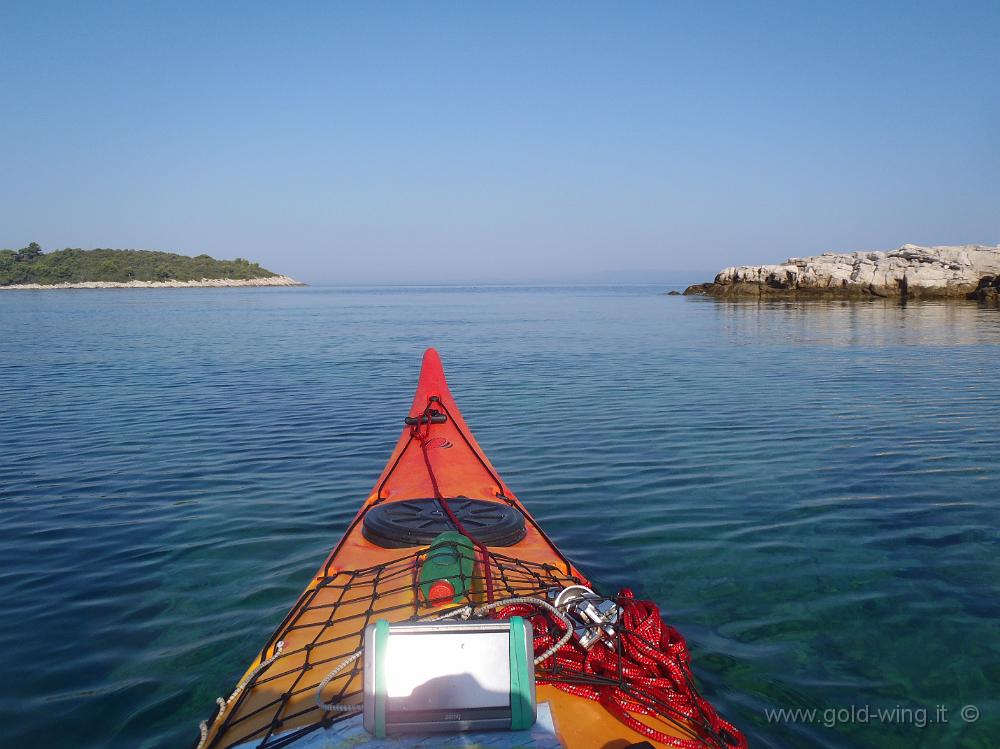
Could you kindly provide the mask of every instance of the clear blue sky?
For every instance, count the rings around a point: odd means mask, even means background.
[[[0,4],[0,247],[131,247],[248,258],[313,283],[688,281],[710,276],[725,264],[772,261],[826,250],[887,249],[903,243],[1000,243],[1000,2],[552,3],[11,2]]]

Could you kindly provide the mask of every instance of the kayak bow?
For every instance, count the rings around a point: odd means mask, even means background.
[[[499,619],[523,616],[535,624],[535,654],[551,651],[535,668],[538,705],[547,705],[560,745],[569,749],[597,747],[620,749],[631,746],[714,747],[745,746],[745,739],[702,698],[692,682],[684,638],[662,622],[655,605],[635,599],[627,589],[607,600],[592,592],[591,582],[562,554],[498,474],[473,437],[449,391],[437,351],[428,348],[405,427],[375,487],[313,579],[251,665],[228,700],[220,700],[217,713],[202,725],[199,748],[298,746],[316,732],[355,719],[364,697],[362,647],[365,628],[379,620],[405,622],[462,612]],[[513,598],[537,600],[583,590],[606,608],[614,626],[589,630],[598,647],[564,624],[543,607],[509,601]],[[447,557],[435,552],[443,544],[458,550],[449,569]],[[527,737],[518,746],[532,746]]]

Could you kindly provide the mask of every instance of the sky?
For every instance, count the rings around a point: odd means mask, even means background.
[[[621,2],[314,2],[5,2],[0,3],[0,246],[142,248],[252,260],[313,284],[686,282],[708,280],[722,267],[832,251],[890,249],[903,244],[1000,243],[1000,2]]]

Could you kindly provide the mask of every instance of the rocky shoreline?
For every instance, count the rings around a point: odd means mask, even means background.
[[[688,286],[684,295],[700,294],[721,297],[866,299],[871,298],[912,299],[956,299],[1000,303],[1000,246],[971,245],[926,247],[908,244],[889,252],[824,253],[818,256],[790,259],[781,264],[731,267],[723,269],[712,282]]]
[[[43,290],[66,289],[123,289],[206,288],[300,286],[307,285],[290,277],[278,275],[264,278],[242,279],[202,279],[198,281],[180,281],[170,280],[166,281],[92,282],[49,284],[21,284],[0,286],[0,290]]]

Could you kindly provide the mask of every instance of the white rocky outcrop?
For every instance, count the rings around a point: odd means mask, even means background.
[[[89,282],[50,284],[27,284],[0,286],[0,290],[41,290],[64,289],[121,289],[152,288],[188,288],[259,287],[286,286],[303,286],[306,285],[290,277],[278,275],[264,278],[244,279],[203,279],[196,281],[140,281],[118,282]]]
[[[716,277],[713,283],[692,286],[684,293],[704,293],[718,295],[810,294],[831,296],[936,297],[975,298],[984,289],[996,288],[1000,272],[1000,246],[971,245],[926,247],[908,244],[889,252],[826,253],[808,258],[792,258],[778,265],[741,266],[725,268]]]

